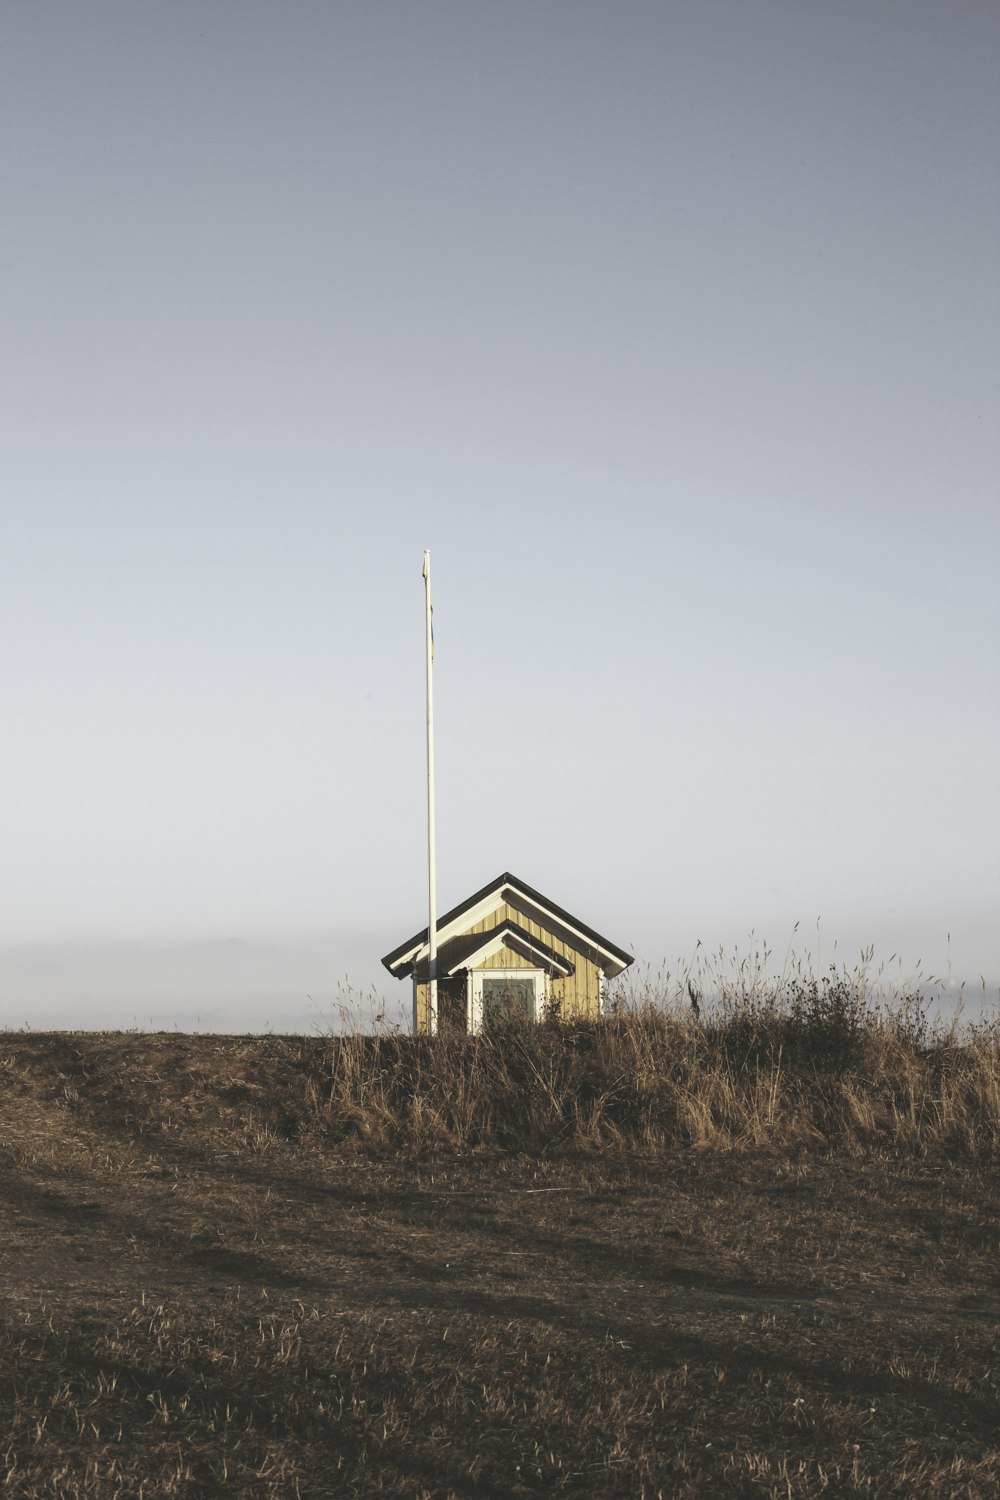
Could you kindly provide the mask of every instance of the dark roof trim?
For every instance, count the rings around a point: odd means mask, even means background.
[[[499,889],[504,884],[514,878],[506,872],[497,879],[491,882],[443,915],[437,918],[437,927],[439,931]],[[382,963],[391,970],[394,964],[412,949],[427,943],[430,928],[425,926],[422,930],[396,948],[382,959]]]
[[[509,872],[504,873],[437,919],[436,925],[439,933],[476,906],[495,895],[552,932],[554,918],[562,927],[554,933],[577,951],[582,952],[606,972],[610,969],[613,976],[634,962],[634,957]],[[427,943],[429,929],[426,927],[383,958],[383,965],[399,979],[413,972],[413,961],[400,963]],[[524,903],[529,903],[536,909],[532,912]],[[581,937],[587,941],[581,945]]]
[[[520,893],[506,891],[506,903],[525,918],[542,926],[554,936],[584,955],[602,970],[606,968],[609,954],[621,962],[612,966],[615,973],[634,962],[633,956],[616,947],[569,915],[552,905],[540,906],[534,901],[520,899]],[[552,918],[564,919],[573,926],[564,926],[561,921]]]
[[[483,950],[496,944],[498,939],[508,948],[559,977],[567,977],[575,972],[575,965],[546,944],[535,938],[509,918],[484,932],[471,934],[446,945],[442,952],[443,964],[440,968],[441,976],[451,976],[470,965]],[[417,967],[418,976],[422,978],[426,970],[426,958]]]
[[[551,976],[568,977],[575,973],[575,964],[545,944],[527,934],[514,923],[503,923],[503,927],[513,929],[505,939],[505,944],[522,957],[529,960],[542,958]]]

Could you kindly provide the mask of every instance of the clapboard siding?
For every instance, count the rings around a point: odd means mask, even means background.
[[[461,983],[470,970],[460,967],[464,961],[473,970],[533,971],[552,975],[546,985],[546,999],[563,1019],[592,1018],[600,1015],[603,978],[614,978],[633,962],[631,955],[507,871],[438,919],[438,945],[440,966],[457,970],[454,979],[441,978],[440,984],[448,1002],[442,1009],[443,1016],[461,1001]],[[417,1030],[429,1030],[430,1022],[427,982],[428,945],[426,928],[386,956],[382,961],[397,978],[421,979],[414,989],[414,1020]],[[538,945],[538,956],[526,956],[507,945],[521,941],[521,946]],[[489,946],[489,935],[501,928],[496,951],[484,955],[480,949]],[[466,1004],[470,1003],[473,987],[470,979],[466,986]],[[570,975],[554,974],[552,969],[571,968]]]

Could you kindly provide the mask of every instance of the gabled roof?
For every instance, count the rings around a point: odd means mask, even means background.
[[[487,931],[462,935],[445,943],[438,951],[438,978],[450,977],[465,969],[476,965],[505,947],[515,952],[537,967],[545,969],[552,977],[567,977],[576,971],[572,962],[508,918]],[[417,978],[423,981],[427,976],[427,952],[412,965]]]
[[[509,872],[505,872],[438,919],[436,924],[439,960],[444,957],[443,948],[452,939],[466,934],[469,927],[486,918],[504,904],[598,966],[607,978],[613,978],[633,962],[634,957]],[[382,958],[383,965],[397,978],[407,977],[428,955],[428,927]],[[492,938],[494,933],[484,933],[483,938]]]

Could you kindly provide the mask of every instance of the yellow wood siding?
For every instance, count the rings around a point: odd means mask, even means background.
[[[594,963],[535,922],[529,921],[504,903],[488,916],[464,930],[470,934],[487,933],[506,920],[510,920],[574,965],[574,973],[566,978],[553,978],[550,983],[551,1000],[558,1006],[561,1019],[596,1018],[600,1013],[600,970]],[[478,969],[514,968],[540,968],[540,964],[525,958],[505,947],[473,966]],[[417,986],[417,1030],[427,1031],[429,1023],[429,1006],[426,983]]]
[[[478,963],[470,967],[479,970],[485,970],[515,968],[537,969],[541,966],[537,961],[523,957],[509,948],[503,947]]]
[[[417,986],[416,1022],[416,1028],[419,1033],[425,1033],[429,1031],[429,1012],[428,985],[420,982]]]

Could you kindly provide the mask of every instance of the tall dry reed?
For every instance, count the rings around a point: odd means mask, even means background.
[[[995,1019],[965,1029],[933,1027],[919,994],[875,995],[863,980],[833,975],[821,981],[795,974],[765,983],[758,975],[693,1008],[650,990],[618,995],[600,1021],[509,1024],[477,1037],[446,1031],[433,1038],[348,1030],[330,1040],[329,1076],[313,1086],[316,1125],[335,1138],[419,1150],[439,1146],[530,1150],[620,1144],[647,1149],[817,1144],[882,1145],[918,1152],[949,1152],[977,1158],[994,1156],[1000,1146],[1000,1026]]]

